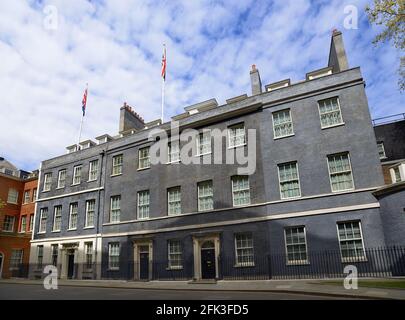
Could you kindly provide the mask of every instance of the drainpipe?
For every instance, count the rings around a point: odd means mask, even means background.
[[[97,203],[98,201],[97,211],[96,232],[95,254],[95,260],[96,264],[95,273],[94,272],[96,280],[97,278],[97,274],[98,270],[97,266],[98,250],[98,237],[100,226],[100,210],[101,202],[100,204],[101,194],[101,188],[103,181],[103,165],[105,153],[105,149],[99,154],[101,155],[101,159],[100,164],[101,162],[100,171],[99,185],[98,192],[98,198]],[[100,262],[100,271],[101,269],[101,260]],[[105,178],[104,181],[105,183]],[[104,210],[104,205],[103,208]]]

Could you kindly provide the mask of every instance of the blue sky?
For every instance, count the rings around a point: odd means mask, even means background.
[[[387,43],[375,48],[371,42],[380,29],[368,24],[364,8],[369,1],[349,1],[333,0],[327,1],[291,0],[269,1],[254,0],[238,1],[165,1],[113,0],[93,1],[80,0],[28,1],[2,0],[0,4],[0,154],[22,169],[31,170],[38,168],[40,161],[66,153],[65,147],[77,142],[81,113],[81,101],[85,85],[89,83],[88,108],[84,123],[82,139],[91,139],[104,133],[117,134],[119,110],[125,100],[148,122],[160,117],[161,86],[160,67],[163,42],[167,45],[166,119],[183,111],[183,107],[215,97],[221,105],[228,98],[250,92],[249,69],[256,63],[264,84],[288,78],[294,83],[305,78],[305,73],[327,65],[331,32],[334,27],[342,31],[350,67],[360,66],[367,85],[366,89],[372,118],[404,112],[404,95],[400,93],[397,84],[400,52]],[[346,29],[343,22],[347,15],[343,9],[348,5],[354,5],[358,10],[358,29]],[[49,16],[44,8],[52,4],[57,10],[57,29],[46,28],[44,24]]]

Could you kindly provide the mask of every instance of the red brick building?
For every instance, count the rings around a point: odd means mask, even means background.
[[[35,207],[35,203],[38,178],[36,173],[30,173],[18,170],[8,162],[0,157],[0,278],[23,277],[27,276],[31,235],[31,231],[33,227]]]

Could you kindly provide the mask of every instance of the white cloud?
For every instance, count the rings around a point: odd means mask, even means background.
[[[81,112],[81,100],[85,84],[89,83],[88,107],[82,138],[91,138],[104,133],[115,134],[118,130],[119,108],[125,100],[148,121],[159,117],[161,93],[160,64],[163,43],[167,44],[168,68],[166,88],[166,118],[183,111],[183,107],[214,97],[222,104],[226,99],[244,93],[250,94],[249,69],[254,62],[258,67],[264,84],[290,77],[294,82],[304,78],[306,72],[325,66],[327,62],[331,30],[336,27],[344,32],[346,48],[351,66],[361,66],[367,85],[367,92],[373,117],[403,111],[403,98],[398,91],[396,70],[399,62],[399,54],[388,44],[375,48],[370,44],[378,29],[368,26],[363,9],[367,1],[311,1],[307,0],[273,1],[171,1],[110,0],[98,1],[24,1],[2,0],[0,4],[0,154],[24,169],[36,169],[41,161],[64,153],[64,147],[77,141]],[[358,30],[343,30],[344,8],[345,4],[354,4],[359,7],[360,19]],[[43,28],[43,7],[52,3],[58,10],[58,29],[53,32]]]

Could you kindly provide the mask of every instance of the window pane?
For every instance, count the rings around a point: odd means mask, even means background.
[[[198,183],[198,210],[201,211],[209,210],[213,209],[213,190],[212,181],[204,181],[206,182],[202,182]]]
[[[339,124],[342,124],[343,122],[341,115],[341,111],[339,106],[338,97],[333,97],[335,98],[327,99],[318,102],[320,116],[321,122],[321,127],[323,128]]]
[[[147,191],[142,191],[138,192],[138,219],[145,219],[149,218],[150,197],[148,189]]]
[[[233,201],[233,205],[235,206],[246,205],[250,204],[250,195],[249,180],[247,176],[235,176],[233,177],[232,178],[232,185]]]
[[[168,215],[176,215],[181,214],[181,192],[180,187],[176,187],[168,189]]]

